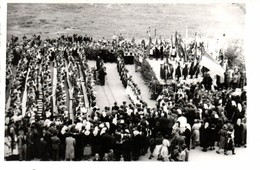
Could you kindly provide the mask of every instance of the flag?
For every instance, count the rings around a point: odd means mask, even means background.
[[[216,62],[209,54],[205,53],[202,57],[201,62],[200,60],[200,65],[205,67],[209,69],[211,73],[211,74],[218,75],[223,78],[224,78],[224,72],[225,72],[224,68],[220,67],[222,66]]]

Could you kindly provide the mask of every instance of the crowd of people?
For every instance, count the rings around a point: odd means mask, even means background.
[[[16,38],[7,46],[7,75],[14,66],[17,70],[15,77],[8,76],[7,86],[10,86],[10,106],[6,112],[5,129],[5,160],[30,160],[39,159],[44,161],[73,160],[78,161],[82,160],[105,161],[138,161],[140,157],[148,154],[149,159],[164,161],[188,161],[193,148],[200,147],[204,151],[214,150],[218,146],[217,153],[221,153],[221,148],[226,155],[231,150],[235,155],[235,147],[246,146],[246,110],[246,88],[239,91],[235,88],[240,86],[228,84],[226,88],[209,89],[201,82],[182,85],[177,85],[173,88],[165,87],[157,99],[156,107],[150,107],[141,99],[139,86],[134,83],[130,74],[126,68],[122,56],[116,55],[117,67],[122,83],[133,103],[115,102],[113,106],[107,106],[102,109],[97,106],[94,87],[100,76],[96,76],[97,70],[88,66],[88,61],[90,53],[89,49],[109,49],[114,51],[132,48],[139,50],[144,46],[135,43],[117,40],[110,42],[104,40],[96,42],[90,37],[83,37],[75,34],[71,36],[60,36],[56,39],[41,40],[39,36],[31,39],[23,38],[22,47]],[[26,115],[22,114],[21,104],[25,87],[27,87],[28,97],[26,101]],[[42,93],[43,108],[42,115],[38,114],[39,108],[37,103]],[[97,66],[98,70],[105,66],[96,53]],[[53,73],[57,68],[57,75]],[[57,81],[57,85],[52,84]]]
[[[141,92],[137,84],[135,83],[134,82],[131,75],[129,73],[128,69],[125,68],[125,62],[123,58],[119,55],[117,59],[117,69],[120,76],[120,78],[124,87],[125,89],[126,87],[126,92],[129,97],[129,98],[133,103],[134,105],[143,103],[141,96]]]

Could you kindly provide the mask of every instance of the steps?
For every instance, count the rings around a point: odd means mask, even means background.
[[[37,116],[38,114],[41,118],[43,111],[43,94],[41,90],[39,93],[39,99],[37,99],[37,109],[38,107],[37,112]]]

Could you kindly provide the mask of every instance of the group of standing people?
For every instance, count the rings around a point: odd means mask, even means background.
[[[126,92],[128,95],[130,100],[135,104],[139,104],[143,103],[141,96],[141,92],[137,84],[133,81],[132,77],[129,72],[125,67],[125,62],[123,58],[119,55],[118,54],[117,61],[117,69],[121,80],[124,87],[125,89],[126,87]]]
[[[93,88],[95,84],[95,74],[104,68],[103,61],[97,57],[96,70],[89,68],[87,61],[87,54],[84,47],[92,43],[90,39],[79,38],[75,35],[69,38],[61,37],[57,40],[42,42],[55,48],[43,47],[48,50],[42,54],[39,50],[38,57],[34,59],[32,53],[21,53],[17,68],[17,73],[11,87],[11,99],[10,110],[6,112],[5,129],[5,160],[31,160],[36,159],[45,160],[77,160],[110,161],[136,161],[149,152],[149,158],[164,161],[188,161],[193,149],[200,146],[203,151],[213,150],[218,146],[217,154],[223,149],[226,155],[230,149],[235,154],[235,147],[246,146],[246,91],[244,90],[238,95],[232,87],[213,91],[202,83],[178,85],[172,90],[167,86],[158,97],[156,106],[151,108],[139,97],[141,93],[138,85],[134,83],[121,56],[117,57],[117,68],[124,87],[128,89],[129,95],[133,102],[128,105],[125,101],[120,104],[116,103],[112,106],[107,106],[103,109],[98,108],[95,99]],[[47,108],[42,116],[37,115],[38,110],[34,103],[29,115],[28,107],[24,117],[21,113],[21,93],[24,91],[28,67],[33,68],[30,63],[34,60],[36,69],[38,65],[44,71],[41,83],[47,90],[53,77],[51,75],[51,67],[57,67],[57,88],[55,92],[57,99],[57,113],[52,113],[52,109]],[[71,112],[68,107],[64,107],[68,98],[68,81],[73,85],[73,114],[73,119],[69,116]],[[83,86],[85,86],[89,103],[89,111],[84,111],[85,107]],[[12,43],[13,47],[8,48],[9,52],[7,58],[12,58],[12,52],[18,46]],[[27,86],[34,87],[34,79],[29,79]],[[43,96],[51,96],[51,89],[44,91]],[[105,86],[105,80],[99,74],[98,78]],[[21,51],[26,51],[24,46]],[[48,97],[44,100],[49,101]]]

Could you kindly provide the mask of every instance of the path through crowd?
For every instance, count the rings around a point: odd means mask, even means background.
[[[139,71],[135,72],[135,68],[134,65],[126,65],[125,67],[127,68],[129,72],[132,77],[133,80],[138,86],[141,91],[141,96],[143,101],[147,103],[150,108],[151,108],[155,107],[156,101],[150,99],[151,95],[151,94],[149,90],[149,84],[144,81],[140,72]]]
[[[118,73],[117,70],[116,63],[105,63],[106,70],[107,74],[106,77],[105,86],[101,86],[97,84],[94,89],[95,93],[96,91],[97,103],[98,107],[102,110],[103,110],[105,106],[109,106],[111,108],[114,104],[114,102],[116,102],[121,105],[123,101],[125,101],[129,104],[131,103],[126,93],[126,89],[123,86]],[[96,62],[94,61],[88,61],[89,66],[91,67],[95,67]]]
[[[117,70],[116,63],[105,63],[105,65],[107,73],[105,86],[96,85],[94,90],[95,90],[97,97],[97,104],[102,110],[106,106],[113,106],[114,102],[117,101],[119,105],[120,104],[124,101],[126,101],[128,105],[129,104],[131,103],[126,93],[126,89],[123,86],[118,73]],[[155,107],[156,101],[150,99],[151,94],[149,91],[148,85],[143,80],[140,72],[135,72],[135,70],[134,65],[126,65],[126,67],[129,71],[130,75],[132,75],[132,77],[133,81],[137,84],[141,91],[142,100],[146,102],[147,103],[149,107]],[[95,67],[95,61],[88,61],[89,66],[91,67]]]

